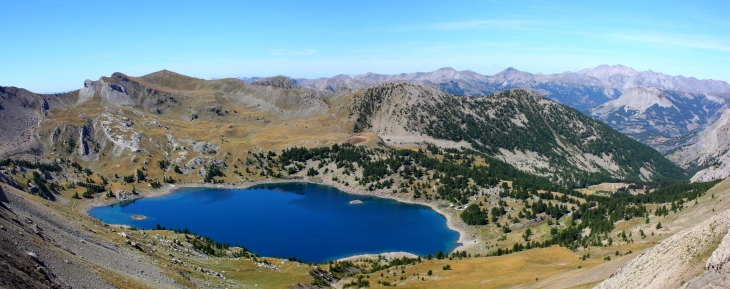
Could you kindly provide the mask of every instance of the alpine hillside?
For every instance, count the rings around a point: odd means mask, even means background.
[[[405,82],[382,84],[355,94],[350,113],[357,117],[354,132],[370,131],[385,139],[402,142],[410,138],[427,141],[431,139],[451,141],[455,147],[460,143],[466,147],[491,155],[527,172],[543,176],[551,176],[553,181],[573,187],[593,183],[615,180],[641,181],[683,178],[683,171],[653,150],[617,132],[606,125],[575,110],[528,91],[520,89],[507,90],[481,97],[468,97],[451,95],[437,90]]]

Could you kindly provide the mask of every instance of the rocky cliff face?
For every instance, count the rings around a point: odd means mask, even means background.
[[[40,122],[44,117],[50,104],[45,99],[50,97],[35,94],[24,89],[12,87],[0,87],[0,158],[15,157],[23,157],[37,155],[43,153],[43,148],[36,133]]]
[[[725,235],[725,236],[719,246],[712,254],[705,264],[706,271],[701,275],[692,280],[685,288],[730,288],[730,233]]]
[[[724,238],[728,240],[728,217],[730,210],[707,220],[694,227],[681,231],[654,247],[647,250],[612,274],[610,278],[597,285],[595,289],[620,288],[678,288],[686,285],[686,281],[692,279],[697,268],[705,265],[705,260],[701,257],[707,252],[711,252],[717,248],[718,241]],[[726,267],[726,249],[721,245],[721,253],[707,261],[710,266]]]

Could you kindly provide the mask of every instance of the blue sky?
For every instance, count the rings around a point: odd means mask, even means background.
[[[201,78],[282,75],[311,78],[370,72],[394,74],[403,72],[430,71],[447,66],[491,75],[509,67],[534,73],[554,73],[578,70],[603,64],[623,64],[639,70],[653,70],[667,74],[730,81],[730,20],[726,17],[730,9],[730,1],[603,1],[474,1],[130,1],[0,0],[4,13],[0,20],[0,85],[23,87],[36,92],[49,92],[79,89],[85,79],[97,79],[117,71],[136,76],[166,69]]]

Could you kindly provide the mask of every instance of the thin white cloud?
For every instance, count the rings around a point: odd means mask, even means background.
[[[712,50],[726,52],[730,52],[730,44],[721,42],[709,37],[682,35],[669,35],[647,34],[636,34],[632,35],[624,34],[615,34],[614,37],[620,39],[629,41],[664,45],[669,46],[689,48]]]

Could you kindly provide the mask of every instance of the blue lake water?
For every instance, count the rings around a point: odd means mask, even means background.
[[[458,246],[458,233],[447,228],[445,218],[428,207],[403,203],[388,199],[348,194],[329,186],[307,183],[282,183],[260,185],[244,189],[182,188],[171,194],[160,197],[141,199],[123,204],[95,208],[89,211],[90,215],[110,224],[125,224],[141,229],[153,229],[158,224],[167,228],[184,228],[222,243],[239,244],[262,256],[295,257],[307,262],[320,262],[360,254],[373,254],[397,251],[404,251],[423,256],[440,251],[449,252]],[[144,221],[131,219],[132,215],[143,215],[147,217]],[[362,200],[364,204],[348,204],[353,200]]]

